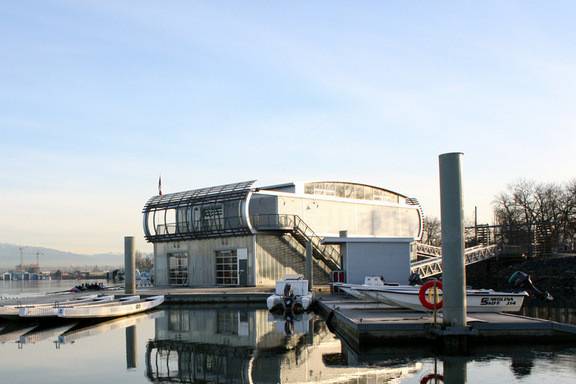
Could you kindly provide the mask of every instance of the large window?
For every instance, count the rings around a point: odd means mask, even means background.
[[[224,250],[222,251],[216,251],[216,284],[220,286],[239,286],[238,263],[238,259],[236,250]]]
[[[168,253],[169,281],[170,285],[178,286],[182,286],[187,285],[188,279],[188,252],[174,252],[172,253]]]

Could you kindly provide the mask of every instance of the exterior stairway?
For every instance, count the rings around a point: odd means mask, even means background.
[[[317,266],[328,274],[341,269],[341,256],[339,248],[332,245],[322,244],[322,238],[315,233],[298,215],[280,214],[268,214],[251,216],[252,225],[259,231],[266,232],[281,232],[289,237],[305,248],[308,242],[312,243],[313,256]],[[415,243],[418,260],[411,263],[411,272],[419,274],[422,279],[442,274],[442,252],[441,248],[417,242]],[[499,250],[496,245],[479,245],[465,249],[465,264],[467,265],[483,261],[496,256]]]
[[[341,256],[339,248],[332,245],[322,244],[322,238],[315,233],[298,215],[282,214],[271,214],[267,215],[259,215],[251,216],[251,223],[258,231],[267,232],[282,232],[287,234],[303,247],[306,248],[307,243],[311,241],[314,260],[318,266],[328,274],[333,271],[340,270],[341,260]]]

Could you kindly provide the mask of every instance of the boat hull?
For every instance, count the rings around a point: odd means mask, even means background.
[[[366,300],[374,300],[389,305],[420,311],[430,311],[421,304],[418,294],[420,286],[375,286],[355,284],[337,284],[340,289],[354,297]],[[524,298],[529,295],[525,292],[514,293],[504,292],[498,292],[491,290],[473,290],[467,290],[466,301],[467,299],[467,312],[471,313],[488,312],[519,312],[523,304]]]
[[[52,306],[35,306],[25,307],[19,308],[18,316],[26,318],[34,318],[39,319],[44,318],[57,317],[58,311],[60,308],[82,306],[97,305],[108,302],[114,300],[114,296],[106,296],[98,297],[93,299],[81,300],[74,302],[68,303],[56,304]]]
[[[73,319],[107,318],[111,318],[129,315],[146,311],[161,305],[164,301],[164,296],[156,296],[145,299],[115,303],[107,305],[64,308],[60,308],[58,311],[58,317],[62,318]]]
[[[512,293],[489,291],[479,291],[475,292],[467,292],[466,298],[467,312],[470,313],[495,312],[519,312],[523,304],[524,298],[528,295],[524,292],[518,293]],[[401,307],[419,311],[430,311],[421,304],[418,294],[418,290],[395,290],[389,290],[385,291],[380,291],[380,297]]]

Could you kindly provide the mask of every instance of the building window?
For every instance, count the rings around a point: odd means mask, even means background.
[[[188,279],[188,252],[173,252],[167,254],[168,258],[169,280],[169,284],[175,286],[182,286],[187,285]]]
[[[224,250],[220,251],[216,251],[216,284],[220,286],[239,286],[238,261],[237,254],[236,250]]]

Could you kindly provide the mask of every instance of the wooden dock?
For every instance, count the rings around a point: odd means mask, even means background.
[[[152,288],[138,289],[136,294],[145,297],[160,295],[165,295],[165,304],[202,304],[233,303],[256,304],[265,304],[268,296],[273,292],[273,288],[245,287],[238,288]]]
[[[504,313],[472,313],[468,315],[467,322],[468,326],[466,330],[456,333],[442,327],[441,313],[438,314],[438,322],[434,326],[432,314],[392,308],[379,303],[367,303],[338,296],[325,296],[318,301],[318,310],[331,329],[342,338],[354,349],[358,351],[369,349],[378,346],[413,346],[418,345],[424,348],[466,350],[475,346],[495,344],[526,343],[533,344],[576,343],[576,326],[557,322]]]
[[[136,293],[143,297],[159,295],[165,295],[165,303],[197,303],[201,304],[210,303],[242,303],[265,304],[267,297],[271,295],[274,291],[274,287],[238,287],[198,288],[177,288],[172,287],[168,288],[146,288],[138,289]],[[319,295],[328,293],[330,290],[329,286],[318,286],[314,288],[314,292]]]

